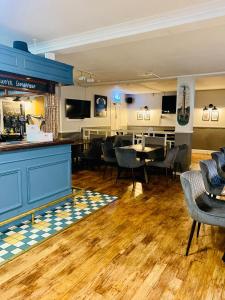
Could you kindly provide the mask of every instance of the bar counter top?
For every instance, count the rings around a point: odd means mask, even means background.
[[[0,153],[2,152],[11,151],[24,150],[28,149],[45,147],[61,145],[72,144],[74,143],[74,141],[70,139],[57,139],[57,140],[46,142],[37,142],[19,141],[1,142],[0,143]]]

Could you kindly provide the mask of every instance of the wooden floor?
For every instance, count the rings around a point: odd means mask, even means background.
[[[222,255],[225,250],[225,230],[216,227],[204,226],[201,230],[199,239],[194,238],[189,257],[185,257],[184,253],[191,224],[184,202],[179,180],[173,181],[162,176],[151,176],[149,185],[138,183],[133,192],[130,180],[122,180],[116,185],[113,177],[102,178],[102,173],[94,171],[82,171],[74,175],[74,183],[78,186],[110,194],[119,196],[119,200],[95,213],[61,233],[36,247],[0,268],[0,300],[54,299],[151,299],[155,300],[160,299],[194,299],[225,299],[225,266],[221,260]],[[202,157],[195,156],[194,165]]]

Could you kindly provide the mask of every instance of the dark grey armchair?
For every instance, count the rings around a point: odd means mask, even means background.
[[[211,155],[213,160],[215,160],[217,167],[217,169],[219,176],[223,178],[224,180],[225,178],[225,158],[224,153],[220,152],[213,152]]]
[[[115,138],[114,143],[114,147],[120,147],[132,145],[133,141],[133,136],[128,134],[126,135],[117,135]]]
[[[113,166],[115,166],[117,163],[115,152],[115,149],[114,149],[112,141],[109,140],[102,143],[102,148],[103,158],[105,165],[103,176],[105,176],[107,169],[108,166],[110,166],[112,172]]]
[[[225,147],[222,147],[220,148],[221,152],[223,152],[225,155]]]
[[[149,147],[160,146],[161,146],[161,148],[151,152],[147,155],[146,156],[145,158],[153,160],[161,161],[164,159],[165,151],[165,137],[157,137],[147,136],[144,138],[145,146]]]
[[[188,211],[193,221],[190,234],[186,251],[186,256],[188,256],[189,251],[196,226],[197,221],[199,225],[198,228],[198,233],[199,231],[201,223],[205,224],[218,226],[225,227],[225,202],[209,197],[206,192],[202,176],[200,171],[188,171],[183,173],[180,178],[183,190]]]
[[[169,149],[164,160],[162,161],[157,161],[149,162],[147,163],[147,167],[151,167],[164,168],[166,171],[166,176],[167,174],[169,169],[172,173],[174,168],[174,163],[179,149],[178,147],[174,147],[174,148]]]
[[[203,160],[201,161],[200,162],[200,166],[203,179],[206,191],[210,196],[214,197],[222,195],[225,195],[224,191],[225,181],[222,177],[220,177],[217,171],[217,166],[215,161],[213,160]]]
[[[177,147],[179,147],[179,151],[178,152],[174,163],[174,167],[175,173],[178,172],[183,172],[189,170],[188,161],[188,145],[186,144],[182,144]]]
[[[118,172],[116,181],[120,178],[121,170],[124,169],[130,169],[132,174],[133,186],[134,188],[135,183],[135,179],[134,170],[139,168],[143,168],[144,175],[146,183],[148,182],[148,179],[146,170],[145,166],[145,162],[143,161],[138,160],[136,156],[136,151],[133,149],[126,149],[118,147],[114,149],[116,150],[115,151],[118,165]]]

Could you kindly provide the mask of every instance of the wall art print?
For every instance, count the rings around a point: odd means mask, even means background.
[[[137,112],[137,120],[143,120],[144,119],[143,112]]]
[[[219,121],[219,111],[217,110],[212,110],[211,113],[211,121]]]
[[[107,96],[95,95],[94,96],[94,117],[106,117],[107,115]]]
[[[209,121],[210,119],[210,111],[208,110],[203,110],[202,117],[202,121]]]

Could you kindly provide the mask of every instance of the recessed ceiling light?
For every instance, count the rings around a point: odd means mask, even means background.
[[[147,77],[155,75],[151,72],[144,72],[146,73],[141,73],[137,75],[141,77]]]

